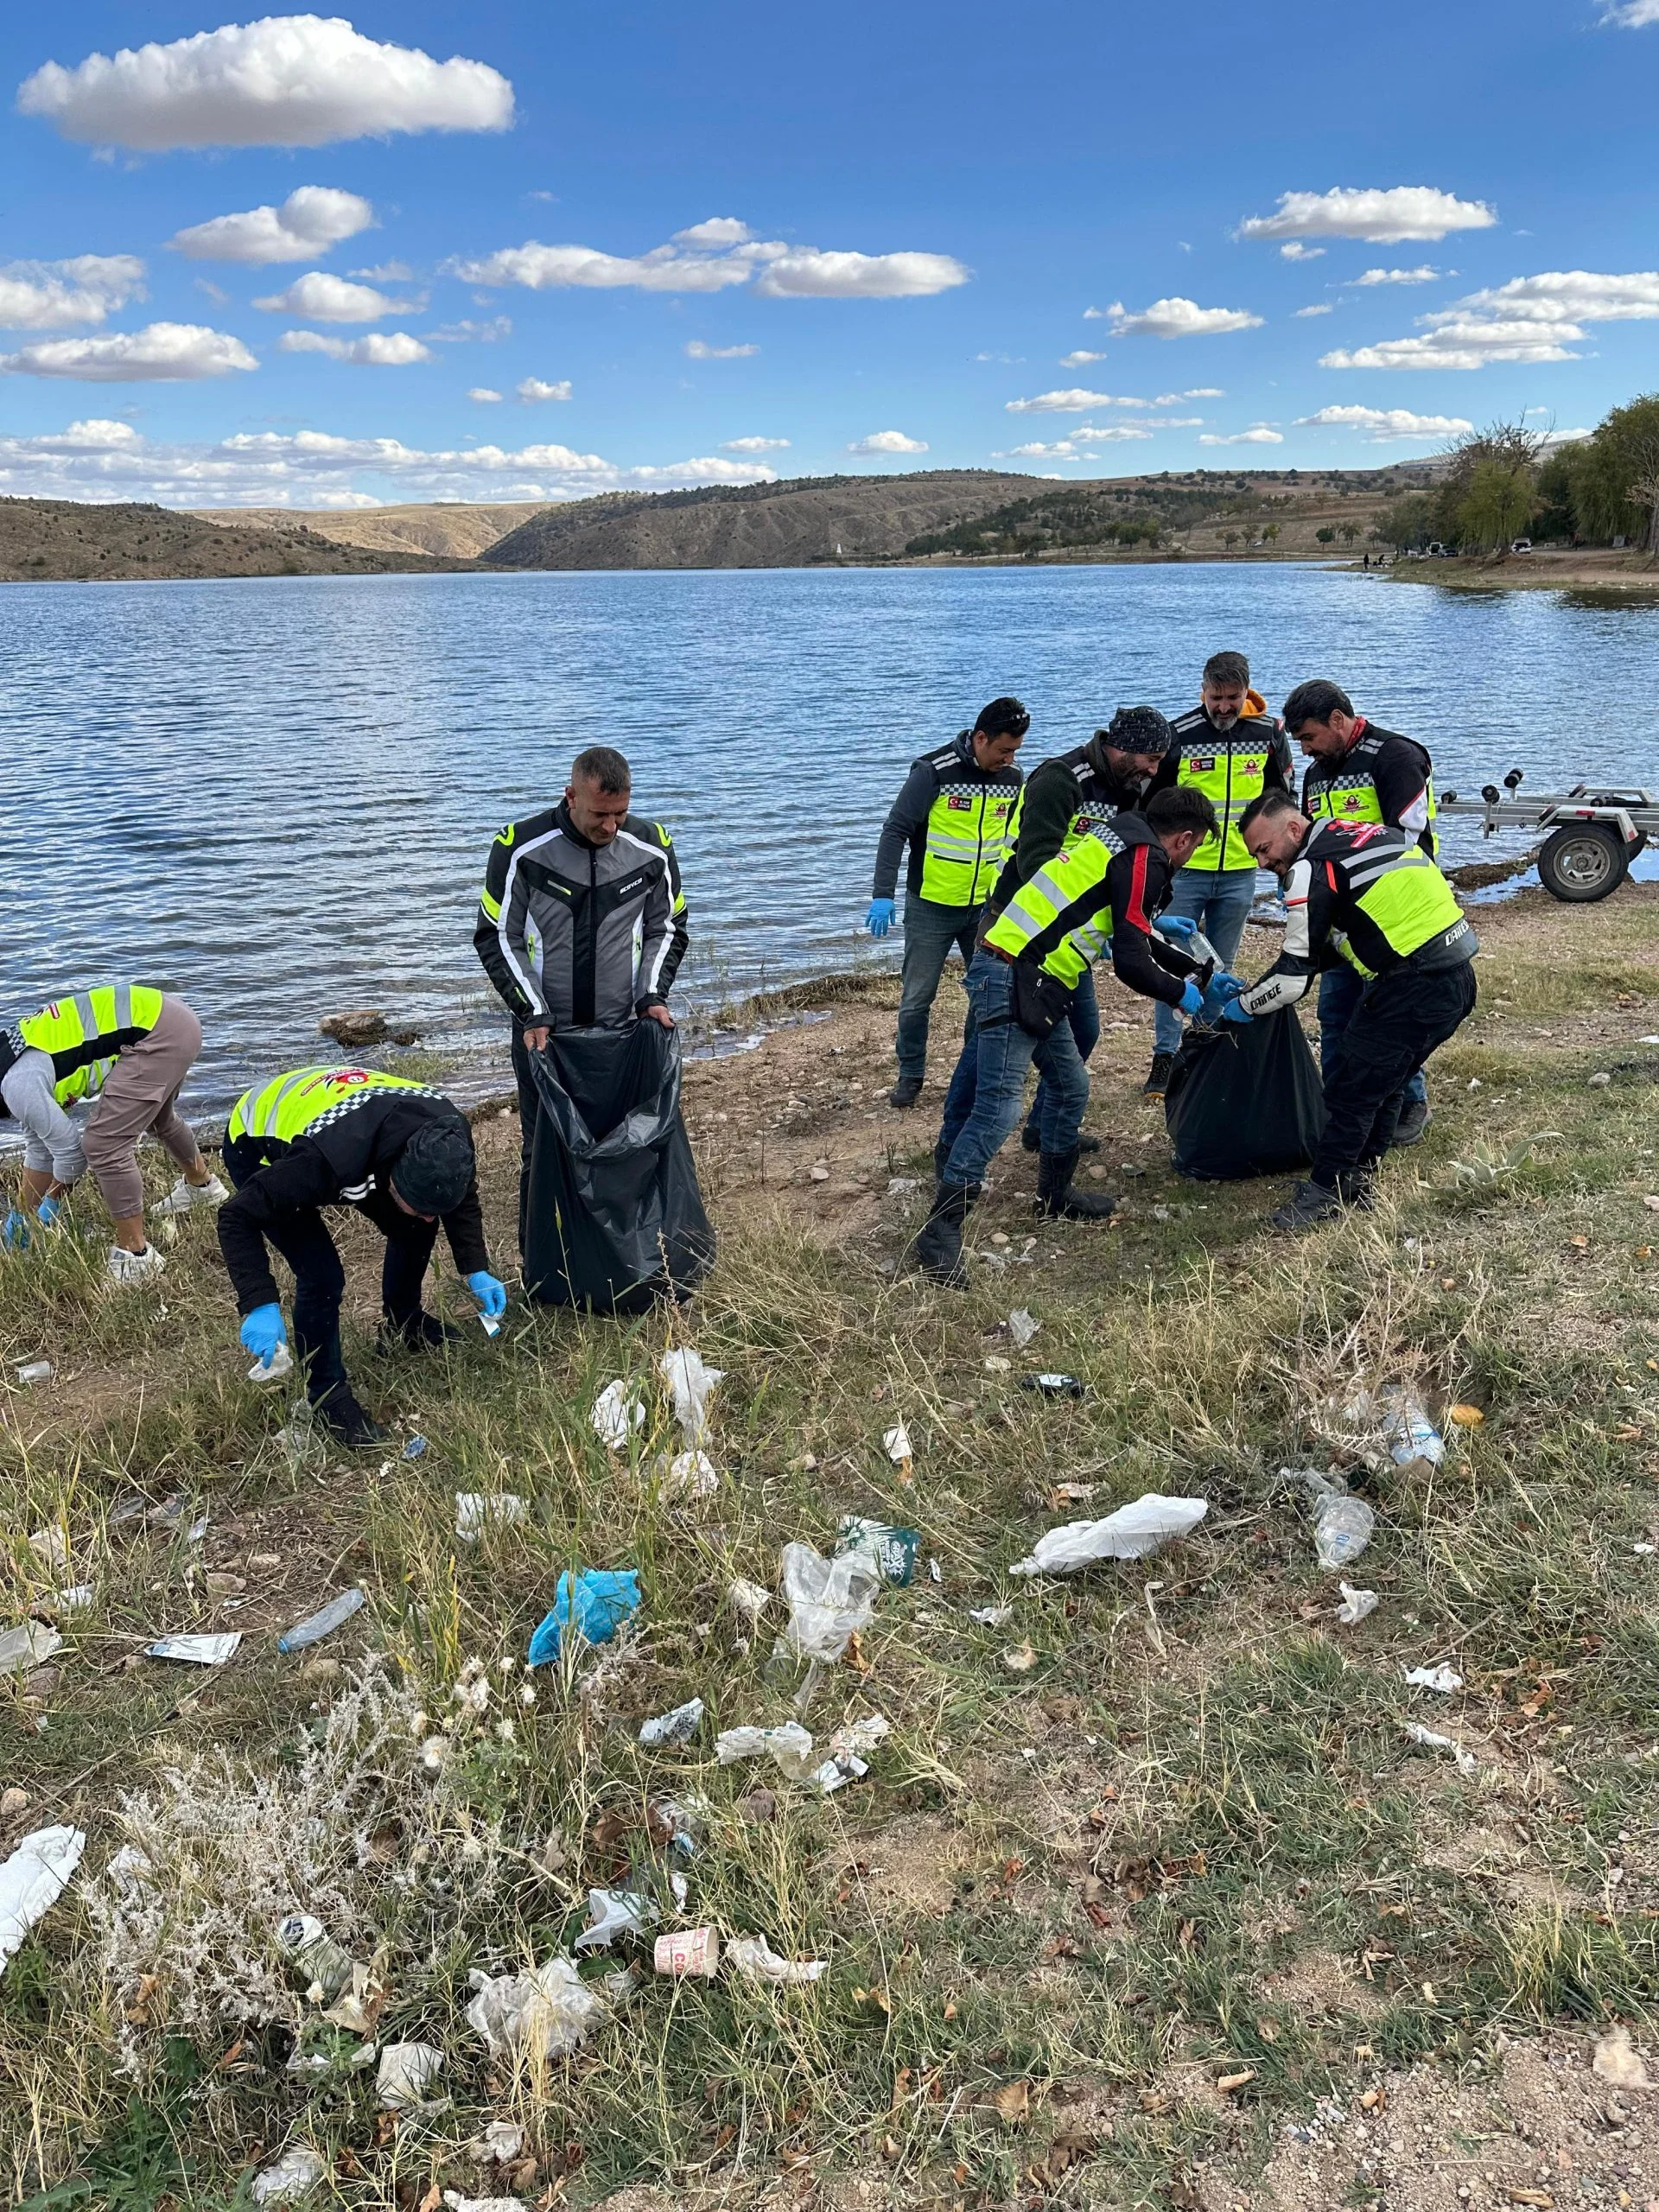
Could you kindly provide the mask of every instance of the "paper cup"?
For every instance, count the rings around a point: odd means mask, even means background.
[[[656,1973],[679,1978],[698,1976],[711,1979],[717,1974],[721,1954],[719,1929],[711,1926],[687,1931],[677,1931],[659,1936],[654,1945],[653,1962]]]

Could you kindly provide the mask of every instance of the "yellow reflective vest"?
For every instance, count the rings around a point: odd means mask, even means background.
[[[391,1090],[438,1096],[429,1085],[378,1071],[351,1067],[307,1067],[276,1076],[262,1087],[245,1092],[233,1109],[226,1130],[226,1142],[242,1138],[286,1145],[341,1118],[372,1096]]]
[[[1205,838],[1185,866],[1195,872],[1255,872],[1255,865],[1236,827],[1245,808],[1268,787],[1294,791],[1291,756],[1286,739],[1254,692],[1249,696],[1257,711],[1245,712],[1226,733],[1217,732],[1202,706],[1176,718],[1172,724],[1175,740],[1169,762],[1154,779],[1152,791],[1179,784],[1198,790],[1211,801],[1217,818],[1219,835]]]
[[[99,1093],[119,1052],[150,1033],[160,1017],[164,996],[160,988],[137,984],[99,986],[56,1001],[16,1023],[5,1037],[2,1069],[30,1048],[46,1052],[53,1060],[55,1096],[61,1105]]]

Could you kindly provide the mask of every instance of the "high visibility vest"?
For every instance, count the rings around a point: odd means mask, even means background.
[[[277,1076],[261,1088],[243,1093],[233,1109],[226,1130],[226,1141],[245,1138],[287,1145],[340,1119],[374,1096],[391,1090],[432,1096],[440,1095],[429,1085],[381,1071],[352,1067],[308,1067]]]
[[[1220,834],[1205,838],[1185,865],[1196,872],[1255,872],[1255,865],[1236,827],[1241,813],[1266,788],[1266,773],[1277,732],[1270,719],[1244,716],[1225,734],[1216,733],[1201,709],[1178,719],[1173,726],[1181,745],[1176,781],[1205,794],[1214,808]]]
[[[987,901],[1013,846],[1013,826],[1020,790],[1007,785],[991,785],[963,773],[957,760],[958,780],[943,780],[928,813],[920,895],[925,901],[955,907],[979,907]]]
[[[1339,763],[1337,774],[1329,779],[1308,777],[1304,783],[1303,810],[1313,820],[1328,819],[1351,824],[1385,823],[1372,765],[1382,741],[1367,732]],[[1425,799],[1430,855],[1437,855],[1440,848],[1432,772],[1425,768]],[[1414,836],[1421,833],[1408,830],[1405,834]]]
[[[1113,918],[1105,878],[1113,859],[1135,842],[1148,842],[1144,825],[1137,823],[1128,833],[1104,823],[1069,837],[1058,854],[1017,889],[984,934],[984,941],[1011,957],[1034,957],[1044,971],[1073,988],[1090,964],[1102,957],[1112,937]],[[1092,895],[1094,905],[1083,910],[1086,918],[1059,931],[1060,916]],[[1052,942],[1038,950],[1038,941],[1058,930]]]
[[[47,1052],[53,1060],[55,1096],[61,1105],[99,1093],[119,1052],[150,1033],[161,1015],[164,995],[160,989],[135,983],[98,987],[54,1001],[15,1025],[9,1039],[16,1052],[35,1048]]]
[[[1344,857],[1339,868],[1314,854],[1310,865],[1327,867],[1333,888],[1340,885],[1399,960],[1405,960],[1441,934],[1466,933],[1474,941],[1451,887],[1434,861],[1423,852],[1408,832],[1391,829]],[[1348,933],[1338,927],[1331,933],[1334,946],[1363,979],[1370,980],[1378,972],[1358,955]]]

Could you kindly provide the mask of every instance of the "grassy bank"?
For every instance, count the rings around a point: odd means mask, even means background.
[[[433,1295],[470,1333],[444,1361],[373,1354],[375,1241],[348,1221],[354,1370],[399,1445],[346,1465],[287,1433],[283,1397],[247,1387],[209,1222],[181,1223],[156,1297],[116,1294],[74,1236],[0,1264],[7,1609],[57,1621],[62,1649],[1,1690],[0,1847],[54,1820],[86,1830],[83,1872],[0,1980],[0,2170],[6,2202],[230,2208],[285,2145],[314,2145],[327,2171],[312,2202],[437,2212],[444,2193],[649,2212],[702,2204],[1314,2206],[1645,2202],[1659,2171],[1659,2126],[1586,2071],[1589,2033],[1623,2018],[1643,2042],[1659,1991],[1658,1289],[1655,1149],[1659,893],[1632,885],[1601,906],[1568,911],[1531,893],[1479,914],[1481,1012],[1434,1064],[1429,1139],[1389,1166],[1381,1210],[1287,1247],[1261,1231],[1273,1187],[1184,1185],[1169,1174],[1160,1116],[1138,1098],[1150,1025],[1109,985],[1091,1122],[1123,1215],[1109,1231],[1032,1221],[1033,1160],[1012,1153],[974,1224],[973,1287],[957,1297],[921,1285],[899,1263],[925,1201],[931,1122],[889,1111],[891,982],[688,1079],[688,1110],[723,1242],[716,1274],[690,1310],[623,1325],[520,1307],[489,1346],[447,1265]],[[843,1512],[914,1525],[938,1572],[895,1589],[804,1715],[817,1737],[878,1711],[893,1724],[864,1780],[819,1799],[766,1765],[717,1766],[714,1730],[791,1718],[800,1669],[772,1657],[777,1600],[751,1642],[725,1602],[734,1576],[774,1586],[783,1541],[831,1547]],[[661,1980],[638,1944],[586,1970],[637,1969],[574,2056],[540,2067],[495,2058],[463,2017],[470,1984],[568,1951],[593,1885],[646,1891],[671,1925],[711,1923],[829,1969],[806,1989]],[[324,2024],[276,1953],[276,1920],[308,1910],[369,1973],[370,2039],[439,2047],[441,2111],[378,2113],[364,2031]],[[716,1495],[677,1499],[657,1465],[680,1441],[661,1397],[627,1454],[607,1453],[588,1421],[596,1391],[688,1342],[726,1374],[713,1402]],[[1154,1490],[1210,1501],[1197,1535],[1145,1562],[1054,1582],[1007,1577],[1042,1530]],[[570,1564],[638,1567],[645,1600],[635,1638],[524,1679],[525,1643]],[[1350,1576],[1382,1602],[1354,1628],[1315,1562],[1306,1502],[1281,1466],[1345,1467],[1377,1510],[1377,1535]],[[1481,1412],[1439,1465],[1395,1465],[1340,1415],[1357,1389],[1394,1382]],[[493,1247],[510,1258],[516,1124],[480,1124]],[[308,1658],[279,1656],[275,1635],[353,1580],[366,1608]],[[242,1629],[231,1664],[199,1670],[141,1656],[158,1631]],[[458,1544],[454,1492],[518,1492],[526,1519]],[[698,1840],[678,1912],[653,1801],[691,1808]],[[699,1694],[709,1710],[690,1749],[642,1750],[638,1721]],[[486,2172],[465,2149],[492,2119],[524,2128],[519,2160]],[[1465,1682],[1451,1697],[1407,1686],[1402,1667],[1451,1662]],[[1037,1368],[1081,1377],[1081,1401],[1018,1387]],[[103,1871],[127,1841],[150,1866],[122,1892]],[[908,1480],[881,1441],[901,1417],[914,1446]],[[1409,1739],[1408,1722],[1453,1738],[1469,1764]],[[15,1386],[16,1362],[55,1363],[50,1386]],[[1023,1350],[1004,1325],[1018,1306],[1041,1324]],[[65,1583],[92,1585],[90,1607],[54,1606]]]

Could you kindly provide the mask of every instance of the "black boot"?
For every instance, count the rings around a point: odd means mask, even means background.
[[[1021,1149],[1029,1154],[1039,1154],[1041,1149],[1040,1130],[1037,1123],[1028,1123],[1021,1132]],[[1084,1154],[1096,1154],[1102,1149],[1102,1141],[1097,1137],[1081,1132],[1075,1141],[1077,1149]]]
[[[348,1448],[365,1450],[380,1447],[389,1441],[389,1433],[372,1420],[357,1399],[348,1382],[337,1382],[312,1402],[312,1417],[336,1442]]]
[[[1376,1171],[1375,1163],[1363,1163],[1352,1169],[1339,1171],[1336,1186],[1338,1196],[1344,1205],[1368,1212],[1375,1211],[1376,1200]]]
[[[378,1334],[379,1347],[385,1351],[434,1350],[463,1341],[463,1332],[423,1310],[414,1315],[400,1320],[388,1314],[383,1318]]]
[[[1080,1154],[1076,1145],[1066,1154],[1042,1154],[1039,1164],[1038,1211],[1045,1216],[1077,1219],[1108,1219],[1116,1209],[1116,1201],[1113,1197],[1085,1195],[1071,1187]]]
[[[1289,1199],[1268,1217],[1269,1227],[1281,1233],[1301,1234],[1340,1216],[1344,1203],[1337,1189],[1306,1179],[1294,1184]]]
[[[888,1104],[896,1109],[908,1109],[915,1104],[924,1086],[924,1079],[918,1077],[901,1076],[888,1095]]]
[[[966,1217],[980,1192],[980,1185],[942,1183],[936,1193],[930,1217],[914,1240],[912,1255],[922,1272],[936,1281],[950,1287],[965,1287],[968,1279],[962,1258],[962,1233]]]

